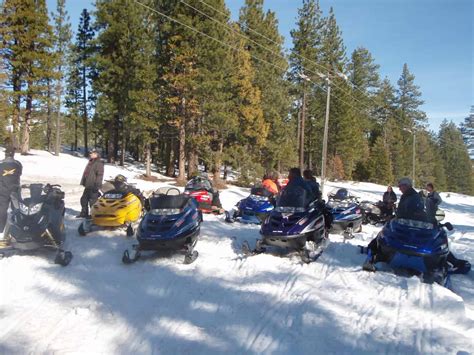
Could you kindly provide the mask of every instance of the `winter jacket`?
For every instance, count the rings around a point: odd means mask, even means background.
[[[305,181],[309,186],[311,188],[313,196],[318,199],[320,198],[320,186],[318,182],[314,179],[315,180],[305,180]]]
[[[313,190],[307,181],[306,181],[301,177],[296,177],[298,178],[291,179],[285,187],[285,189],[297,186],[301,187],[307,191],[307,196],[309,197],[309,201],[312,201],[316,199],[316,195],[314,194]]]
[[[262,187],[269,191],[271,193],[275,195],[278,194],[279,191],[277,186],[273,180],[269,179],[265,179],[262,183]]]
[[[396,213],[397,218],[411,219],[416,220],[427,221],[427,217],[424,208],[424,204],[422,199],[418,193],[412,188],[409,188],[401,197],[397,208]]]
[[[385,206],[391,206],[397,201],[397,197],[395,193],[392,191],[386,191],[383,195],[383,202]]]
[[[433,191],[429,193],[428,194],[425,201],[426,212],[429,218],[435,218],[436,212],[442,200],[440,196],[436,191]]]
[[[95,159],[90,159],[84,171],[80,184],[86,188],[97,190],[101,189],[104,172],[104,167],[103,163],[99,157]]]
[[[0,162],[0,195],[7,197],[9,197],[12,192],[18,191],[20,184],[20,179],[22,172],[22,164],[18,161],[11,157],[8,157],[1,161]]]

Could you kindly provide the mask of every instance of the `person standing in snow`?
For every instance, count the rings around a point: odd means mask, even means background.
[[[20,183],[20,179],[22,172],[22,164],[18,161],[14,159],[15,150],[12,146],[8,146],[5,150],[5,159],[0,162],[0,239],[3,239],[3,233],[7,222],[9,205],[11,201],[11,194],[19,194]]]
[[[93,149],[90,152],[90,156],[89,161],[84,171],[80,184],[84,186],[84,190],[83,194],[80,199],[81,205],[81,212],[76,218],[89,218],[89,209],[97,200],[99,196],[99,191],[102,185],[103,181],[104,169],[104,165],[97,150]]]
[[[441,204],[442,200],[438,192],[434,190],[434,185],[431,183],[427,183],[426,188],[428,192],[428,193],[425,200],[425,204],[426,212],[430,221],[435,221],[437,224],[436,219],[436,211],[438,210],[438,206]]]
[[[393,209],[394,206],[397,200],[397,196],[393,190],[392,186],[388,185],[387,190],[383,195],[383,204],[384,210],[383,212],[387,215],[392,215]]]

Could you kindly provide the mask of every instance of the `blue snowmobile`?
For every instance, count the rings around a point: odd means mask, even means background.
[[[463,274],[468,273],[471,267],[469,262],[455,258],[449,251],[447,234],[446,230],[453,230],[451,223],[432,223],[416,220],[396,218],[387,223],[367,248],[367,259],[363,266],[364,271],[376,271],[375,263],[384,262],[393,270],[406,272],[421,275],[423,281],[429,283],[436,282],[444,286],[449,286],[449,275],[455,273]]]
[[[123,263],[128,264],[135,262],[140,258],[142,251],[157,251],[164,250],[179,251],[184,250],[185,254],[184,264],[189,264],[195,261],[198,256],[198,252],[194,250],[196,244],[200,233],[200,226],[203,219],[202,213],[198,208],[198,204],[196,200],[189,196],[181,194],[179,190],[175,188],[165,188],[154,192],[150,198],[145,202],[146,213],[140,222],[136,232],[136,237],[139,244],[133,245],[133,251],[125,250],[122,259]]]
[[[330,210],[333,217],[332,226],[329,233],[343,233],[346,238],[353,237],[353,232],[360,232],[362,229],[363,214],[356,196],[350,194],[348,190],[344,188],[342,188],[329,194],[327,206]]]
[[[253,187],[249,196],[241,200],[236,204],[237,210],[235,211],[226,211],[226,222],[232,223],[235,221],[239,221],[243,223],[260,224],[265,220],[274,208],[274,198],[272,193],[262,187]]]
[[[308,263],[317,259],[326,247],[329,239],[324,216],[324,203],[317,200],[311,201],[308,199],[306,190],[298,186],[294,186],[289,188],[287,187],[283,190],[278,198],[276,205],[262,225],[260,232],[262,238],[257,241],[255,249],[251,250],[247,241],[243,242],[242,249],[243,253],[247,255],[253,255],[265,252],[267,247],[275,247],[283,249],[287,251],[294,251],[298,252],[303,262]]]

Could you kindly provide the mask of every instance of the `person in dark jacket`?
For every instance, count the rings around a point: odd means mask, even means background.
[[[291,168],[289,172],[288,179],[289,180],[287,185],[286,185],[284,189],[290,188],[296,186],[301,187],[305,190],[306,190],[309,201],[313,201],[316,198],[311,187],[303,178],[301,174],[301,170],[298,168]]]
[[[390,185],[387,187],[387,191],[383,194],[383,206],[384,210],[383,213],[387,215],[391,215],[392,214],[395,203],[397,201],[397,197],[391,186]]]
[[[20,184],[20,179],[22,172],[22,164],[18,161],[14,159],[15,150],[12,146],[8,146],[5,150],[5,159],[0,162],[0,239],[3,239],[3,233],[7,222],[9,205],[11,201],[11,194],[19,194]]]
[[[438,206],[441,204],[442,200],[438,192],[435,191],[434,186],[432,183],[427,183],[426,188],[428,192],[428,193],[425,199],[425,203],[426,213],[430,221],[437,223],[436,218],[436,211],[438,210]]]
[[[402,193],[396,212],[397,218],[410,219],[423,221],[427,221],[427,217],[424,208],[424,204],[423,200],[417,192],[413,188],[411,179],[405,177],[400,179],[398,185],[399,188]]]
[[[303,175],[304,179],[309,186],[311,187],[313,194],[317,199],[321,199],[320,186],[318,182],[317,182],[315,177],[313,175],[312,171],[308,169],[309,170],[304,170]]]
[[[76,218],[89,218],[89,209],[97,200],[99,196],[99,191],[102,185],[104,172],[104,166],[99,154],[95,149],[90,151],[90,158],[88,163],[84,171],[80,184],[84,187],[84,191],[80,201],[81,203],[81,212]]]

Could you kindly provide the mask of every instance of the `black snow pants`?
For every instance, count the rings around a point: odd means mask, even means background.
[[[89,188],[85,188],[80,200],[81,204],[81,214],[85,216],[89,216],[89,207],[93,207],[91,206],[97,201],[99,197],[99,193],[97,190]]]
[[[3,233],[4,229],[6,225],[7,219],[8,214],[7,213],[11,199],[9,195],[7,196],[0,194],[0,233]]]

